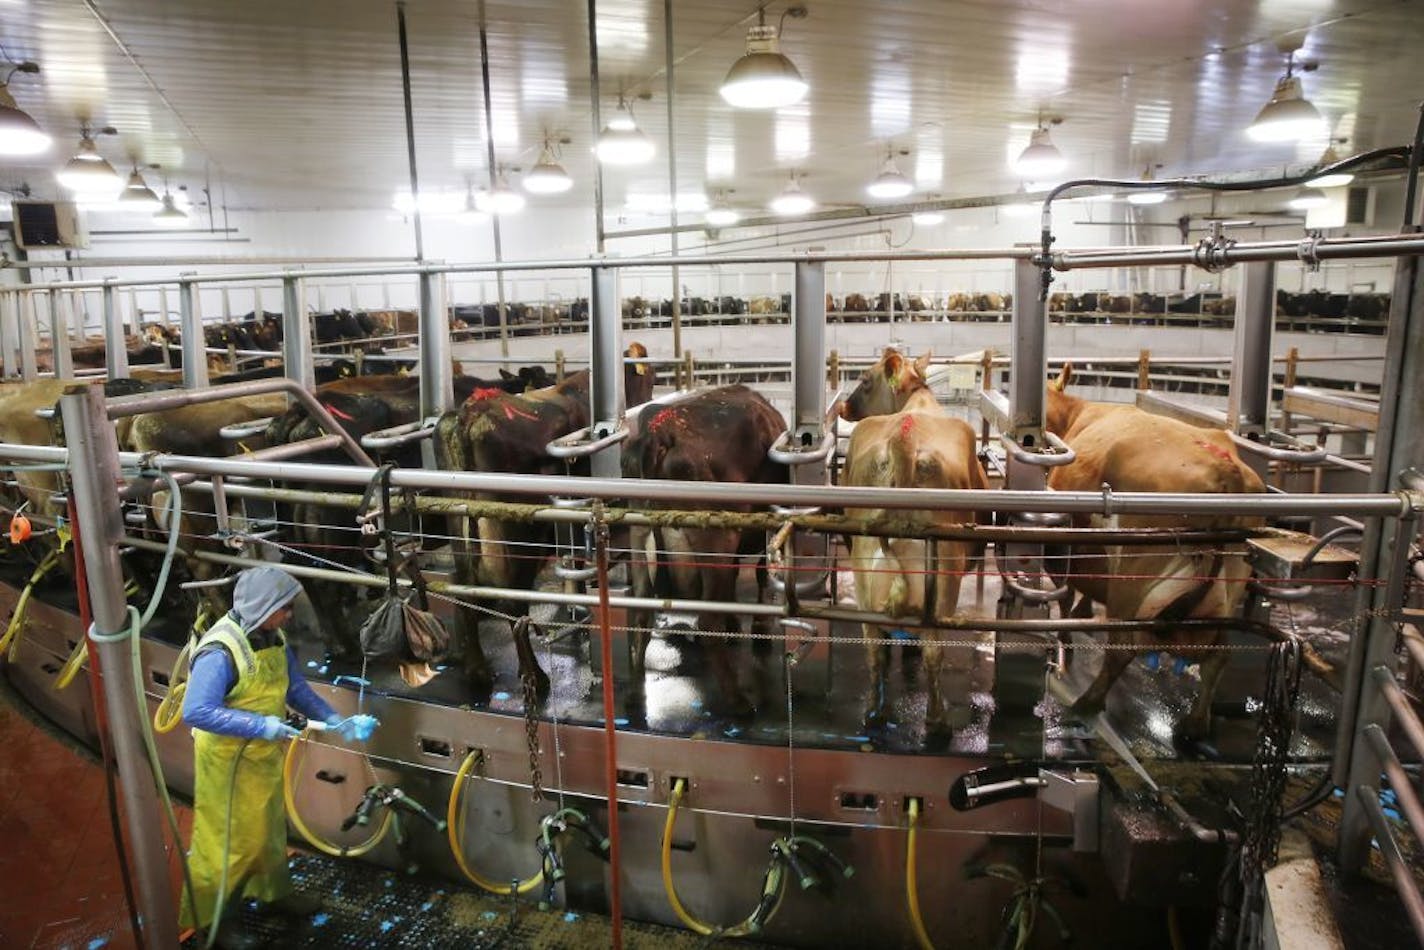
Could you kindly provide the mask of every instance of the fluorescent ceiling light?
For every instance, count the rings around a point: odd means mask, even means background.
[[[914,188],[913,182],[899,170],[892,156],[887,158],[879,174],[867,187],[867,193],[872,197],[878,199],[890,199],[904,197],[913,192]]]
[[[794,64],[780,51],[779,27],[765,25],[765,8],[758,12],[759,22],[748,30],[745,54],[733,64],[720,88],[721,97],[732,107],[750,109],[774,109],[797,103],[803,99],[808,89],[808,85]]]
[[[789,183],[783,191],[771,201],[770,206],[772,211],[778,214],[787,216],[803,214],[815,208],[815,202],[813,198],[801,190],[798,182],[793,174]]]
[[[1318,110],[1303,96],[1299,78],[1291,74],[1289,66],[1287,74],[1278,81],[1271,99],[1260,111],[1248,131],[1249,138],[1264,143],[1292,142],[1327,133],[1326,123]]]
[[[1052,142],[1048,127],[1041,125],[1032,133],[1029,145],[1021,152],[1014,164],[1015,171],[1021,178],[1038,181],[1053,178],[1065,169],[1067,162],[1059,150]]]

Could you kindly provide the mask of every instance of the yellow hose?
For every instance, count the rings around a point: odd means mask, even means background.
[[[297,759],[295,752],[298,745],[305,745],[305,739],[290,741],[284,758],[283,774],[284,798],[287,815],[293,825],[305,840],[317,850],[334,857],[358,857],[372,850],[386,834],[392,822],[393,814],[389,808],[385,810],[379,826],[369,839],[355,846],[337,845],[318,836],[303,821],[296,806],[294,776]]]
[[[181,721],[181,712],[186,690],[193,650],[201,634],[210,625],[211,617],[206,604],[198,610],[193,626],[193,634],[178,654],[169,675],[168,685],[154,713],[153,724],[155,731],[161,734],[171,732]]]
[[[17,656],[20,634],[24,624],[25,614],[35,586],[41,578],[59,562],[59,551],[51,550],[36,567],[18,599],[11,619],[3,635],[0,635],[0,653],[8,652],[8,660],[13,663]]]
[[[722,928],[709,924],[695,917],[684,907],[677,893],[672,874],[671,857],[671,845],[678,809],[685,790],[685,779],[678,779],[674,784],[668,808],[661,844],[661,871],[666,895],[674,912],[687,928],[700,935],[727,938],[743,937],[756,932],[760,929],[755,912],[743,921],[730,927]],[[767,916],[767,920],[776,913],[774,908]],[[780,895],[775,906],[780,907]]]
[[[1167,918],[1169,941],[1171,950],[1185,950],[1186,945],[1181,930],[1178,909],[1176,905],[1169,905],[1167,909]]]
[[[63,666],[56,677],[54,684],[54,689],[63,690],[69,686],[88,660],[87,633],[86,638],[81,640],[77,643]]]
[[[533,876],[515,884],[496,882],[484,876],[470,867],[465,858],[461,841],[463,837],[463,813],[460,807],[464,783],[480,756],[479,750],[471,750],[456,774],[447,806],[447,836],[451,850],[457,864],[468,879],[482,889],[497,895],[507,896],[513,893],[524,894],[539,886],[544,878],[542,869]]]
[[[909,819],[905,874],[906,888],[909,915],[918,943],[922,950],[933,950],[933,945],[927,933],[920,910],[917,881],[917,833],[920,811],[920,802],[918,798],[910,797],[908,811]]]

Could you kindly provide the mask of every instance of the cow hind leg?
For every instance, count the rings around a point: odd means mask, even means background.
[[[890,650],[888,645],[867,643],[866,648],[867,663],[870,682],[870,693],[864,716],[864,724],[867,729],[883,727],[888,721],[889,717],[887,690],[887,672]],[[868,640],[884,636],[879,630],[869,625],[863,625],[863,635]]]
[[[927,738],[943,738],[950,734],[951,730],[941,684],[940,675],[943,663],[943,647],[937,643],[925,642],[920,646],[925,674],[927,703],[926,716],[926,728]],[[930,636],[939,636],[938,631],[931,631]]]
[[[633,726],[646,727],[646,655],[649,638],[650,613],[642,610],[634,611],[630,610],[627,615],[627,642],[630,677],[624,700],[625,714]],[[603,675],[611,676],[613,671],[605,670]]]
[[[1220,678],[1225,668],[1228,658],[1226,651],[1213,651],[1200,663],[1201,677],[1200,689],[1191,710],[1179,723],[1175,731],[1175,738],[1182,741],[1197,741],[1209,738],[1212,730],[1211,710],[1215,692]]]
[[[480,639],[478,624],[479,613],[474,607],[461,603],[454,608],[452,631],[452,638],[459,644],[466,683],[471,691],[475,702],[487,702],[493,690],[494,678]],[[466,541],[456,540],[453,544],[455,584],[472,586],[476,583],[475,568],[470,545]]]
[[[738,719],[749,718],[755,714],[755,708],[742,691],[739,685],[733,660],[735,639],[709,638],[705,645],[709,664],[711,665],[724,714]],[[739,625],[734,618],[728,617],[723,620],[723,630],[733,634],[739,633]]]

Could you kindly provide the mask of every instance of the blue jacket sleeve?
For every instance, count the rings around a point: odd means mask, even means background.
[[[264,717],[256,713],[229,708],[225,704],[226,695],[236,681],[236,669],[227,654],[221,649],[205,650],[194,660],[185,694],[182,712],[183,721],[193,728],[233,737],[255,739],[261,737]]]
[[[336,714],[334,709],[311,688],[303,673],[293,650],[287,646],[286,654],[289,683],[286,698],[287,705],[312,720],[323,721]]]

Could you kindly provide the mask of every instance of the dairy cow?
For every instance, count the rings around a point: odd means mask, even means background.
[[[986,489],[987,477],[975,453],[975,432],[966,422],[945,415],[925,379],[929,356],[912,361],[893,348],[887,348],[879,361],[867,370],[840,410],[841,417],[857,422],[849,445],[843,481],[845,485],[890,488]],[[889,538],[853,536],[850,556],[859,606],[895,618],[949,619],[956,615],[961,582],[979,551],[966,541],[927,540],[922,537]],[[927,640],[922,646],[927,689],[926,730],[932,734],[945,734],[950,728],[940,682],[943,654],[941,646]],[[889,645],[866,643],[872,690],[864,715],[867,727],[879,727],[888,720],[887,682]],[[928,527],[970,523],[976,520],[974,512],[950,510],[893,512],[877,509],[848,509],[847,514],[873,518],[894,515]],[[866,640],[889,638],[894,626],[863,624]],[[926,571],[927,563],[936,566],[933,574]]]

